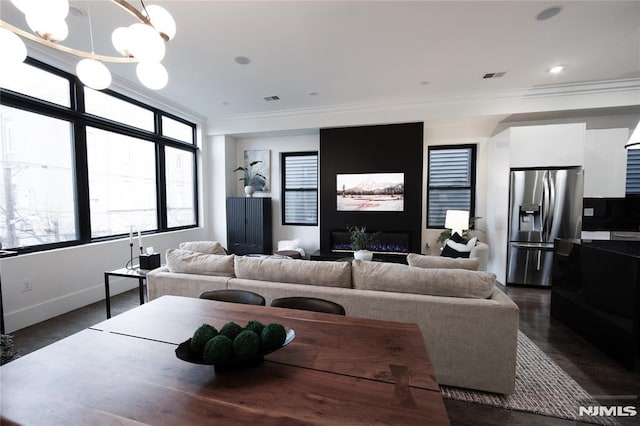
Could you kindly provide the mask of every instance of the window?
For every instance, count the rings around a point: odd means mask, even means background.
[[[195,160],[195,155],[193,152],[181,149],[166,147],[166,181],[167,203],[167,221],[168,227],[176,227],[187,226],[196,224],[195,208],[195,172],[194,168]]]
[[[157,229],[155,178],[156,174],[155,152],[153,143],[106,131],[89,127],[87,131],[87,151],[92,238],[127,233],[132,225],[141,232]]]
[[[640,195],[640,149],[627,149],[627,164],[626,187],[626,194],[628,195],[635,194]]]
[[[17,247],[56,243],[77,239],[77,234],[72,156],[72,127],[69,122],[1,105],[0,110],[0,122],[2,126],[2,133],[0,137],[0,235],[4,247]]]
[[[0,238],[4,247],[24,253],[128,236],[130,228],[149,233],[197,226],[198,211],[197,196],[197,152],[195,124],[111,91],[98,92],[82,86],[75,77],[28,57],[19,73],[0,73]]]
[[[301,152],[297,153],[281,153],[282,185],[282,225],[318,225],[318,156],[317,152]]]
[[[447,210],[466,210],[470,212],[470,216],[474,216],[475,202],[475,169],[476,145],[458,145],[456,146],[438,146],[430,147],[428,153],[428,201],[427,228],[443,228]]]

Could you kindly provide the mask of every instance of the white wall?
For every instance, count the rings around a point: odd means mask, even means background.
[[[302,226],[282,225],[281,169],[280,156],[281,152],[319,151],[319,134],[315,131],[314,134],[282,136],[248,137],[243,138],[237,137],[235,141],[235,157],[234,162],[231,166],[227,165],[227,176],[231,182],[235,182],[228,196],[244,196],[244,192],[242,182],[238,181],[239,175],[230,171],[244,164],[244,150],[271,150],[271,159],[270,185],[271,193],[255,193],[254,196],[264,196],[272,198],[272,218],[274,251],[277,247],[277,241],[299,238],[301,247],[309,254],[319,249],[320,243],[319,226]]]
[[[0,260],[2,279],[2,289],[6,331],[11,332],[104,299],[104,271],[125,267],[130,257],[128,238],[113,241],[96,243],[17,256]],[[161,254],[162,263],[165,259],[164,254],[167,248],[176,247],[181,241],[208,239],[204,228],[142,236],[143,247],[152,247]],[[113,277],[110,281],[111,295],[137,287],[137,280],[125,278],[120,279]],[[22,292],[24,279],[30,279],[32,283],[32,291]],[[134,250],[137,250],[137,239],[134,243]]]

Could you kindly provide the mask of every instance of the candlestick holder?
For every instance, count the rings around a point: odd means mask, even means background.
[[[133,243],[131,242],[129,243],[130,249],[130,258],[126,265],[126,269],[130,270],[134,270],[134,264],[133,247]]]

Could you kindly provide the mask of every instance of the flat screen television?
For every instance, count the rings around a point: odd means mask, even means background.
[[[404,173],[361,173],[359,174],[336,174],[336,183],[337,211],[404,211]]]

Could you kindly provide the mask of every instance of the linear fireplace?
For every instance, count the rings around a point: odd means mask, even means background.
[[[382,231],[378,233],[376,240],[371,249],[374,253],[387,254],[406,254],[410,252],[410,236],[408,232],[386,232]],[[353,252],[348,231],[332,231],[330,236],[331,248],[331,252],[335,253],[346,252]],[[372,232],[366,234],[372,234]]]

